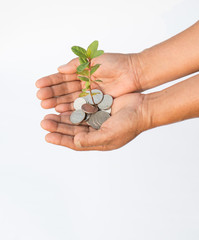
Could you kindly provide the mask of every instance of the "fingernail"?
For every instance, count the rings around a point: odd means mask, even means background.
[[[81,148],[82,147],[80,141],[76,141],[75,143],[76,147]]]
[[[49,143],[50,143],[48,136],[48,133],[45,137],[45,141]]]
[[[65,63],[64,65],[62,65],[57,68],[58,70],[62,70],[66,65]]]

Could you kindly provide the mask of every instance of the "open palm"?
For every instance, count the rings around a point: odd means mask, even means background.
[[[50,133],[46,135],[46,141],[55,144],[60,145],[76,150],[110,150],[118,148],[124,145],[134,138],[146,128],[146,124],[142,110],[143,95],[137,93],[133,93],[124,95],[115,99],[112,108],[112,116],[105,122],[104,122],[99,130],[95,130],[91,127],[86,124],[82,124],[77,126],[73,125],[70,121],[69,114],[65,115],[59,115],[51,114],[47,115],[41,123],[41,126]]]
[[[97,63],[101,64],[97,71],[92,75],[92,80],[100,79],[102,82],[92,84],[92,88],[97,88],[102,90],[104,94],[109,94],[115,97],[128,93],[139,90],[139,83],[136,72],[139,70],[136,67],[136,55],[128,54],[110,53],[106,53],[101,56],[93,59],[91,64],[94,65]],[[59,112],[72,111],[73,107],[72,103],[79,95],[81,91],[84,86],[84,82],[82,82],[77,78],[76,69],[79,64],[78,58],[75,58],[68,63],[58,68],[59,73],[54,74],[40,79],[36,82],[36,86],[40,89],[37,94],[38,98],[42,100],[41,104],[43,108],[51,108],[55,107],[55,110]]]

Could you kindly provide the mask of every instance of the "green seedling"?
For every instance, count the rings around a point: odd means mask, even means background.
[[[91,60],[103,54],[105,52],[102,50],[98,50],[98,42],[99,41],[95,40],[88,46],[87,50],[83,48],[78,46],[74,46],[71,48],[72,50],[79,58],[80,65],[77,67],[77,71],[78,77],[80,80],[85,82],[85,88],[82,89],[82,94],[81,92],[79,96],[82,97],[86,96],[89,94],[88,91],[89,91],[93,102],[94,103],[93,95],[95,95],[95,93],[92,93],[91,90],[91,83],[94,82],[102,82],[102,81],[98,79],[96,80],[91,80],[91,75],[99,68],[101,64],[96,64],[93,66],[91,66]]]

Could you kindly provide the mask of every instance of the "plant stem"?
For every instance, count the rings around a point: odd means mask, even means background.
[[[94,100],[91,90],[91,73],[90,75],[91,67],[91,59],[89,59],[89,83],[90,87],[89,90],[91,95],[91,99],[92,99],[94,105],[96,105],[94,101]]]

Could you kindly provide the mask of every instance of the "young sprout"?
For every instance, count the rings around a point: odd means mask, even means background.
[[[96,40],[95,39],[88,47],[86,51],[84,48],[78,46],[74,46],[71,48],[72,50],[79,58],[80,65],[77,67],[77,71],[78,77],[81,81],[85,81],[85,87],[82,91],[79,96],[81,97],[86,96],[89,94],[87,91],[89,91],[92,99],[93,103],[95,104],[93,97],[94,93],[91,92],[91,82],[103,82],[100,80],[91,80],[91,75],[99,68],[101,64],[96,64],[93,66],[91,66],[91,60],[103,54],[105,52],[102,50],[98,50],[98,41]]]

